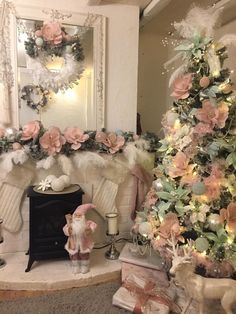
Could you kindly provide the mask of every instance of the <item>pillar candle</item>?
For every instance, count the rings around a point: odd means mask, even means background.
[[[109,213],[105,215],[107,216],[106,217],[108,221],[108,232],[106,232],[110,235],[114,235],[118,233],[118,214],[116,213]]]

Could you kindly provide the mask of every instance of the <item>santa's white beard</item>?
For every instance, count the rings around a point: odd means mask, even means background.
[[[85,216],[80,217],[82,218],[74,218],[72,224],[72,234],[77,238],[78,236],[78,238],[83,234],[84,234],[86,227],[86,225]]]

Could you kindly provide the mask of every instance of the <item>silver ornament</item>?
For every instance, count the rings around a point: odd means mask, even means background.
[[[221,224],[220,215],[216,214],[210,214],[207,219],[209,226],[209,228],[213,231],[217,231],[221,226]]]
[[[161,180],[162,179],[156,179],[156,180],[152,182],[152,184],[153,188],[157,191],[162,191],[163,190],[163,186]]]
[[[152,229],[152,227],[150,223],[148,222],[141,222],[139,225],[139,233],[143,236],[147,236],[151,233]]]
[[[66,53],[70,53],[68,54],[72,53],[72,47],[70,45],[66,45]]]
[[[40,47],[42,46],[44,42],[42,38],[41,37],[37,37],[35,41],[36,45]]]
[[[16,133],[17,135],[17,130],[14,128],[6,128],[5,130],[5,134],[8,139],[10,140],[14,140]]]

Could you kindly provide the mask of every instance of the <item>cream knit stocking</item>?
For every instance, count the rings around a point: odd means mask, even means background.
[[[117,212],[117,207],[116,209],[115,201],[118,190],[118,184],[115,183],[105,178],[102,178],[92,200],[93,204],[96,205],[96,209],[102,216],[105,220],[105,217],[106,213],[111,212]]]
[[[22,166],[15,166],[11,172],[7,174],[5,178],[1,180],[0,185],[0,216],[3,220],[3,227],[11,232],[17,232],[20,228],[22,223],[22,219],[20,213],[20,207],[22,198],[24,191],[29,185],[33,177],[33,172],[30,170]]]

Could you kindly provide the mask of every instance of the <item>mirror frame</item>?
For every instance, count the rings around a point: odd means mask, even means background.
[[[105,127],[105,62],[106,50],[105,52],[106,44],[106,17],[97,14],[89,13],[83,13],[64,11],[60,11],[52,9],[45,9],[38,7],[20,5],[16,5],[16,15],[12,15],[10,20],[11,26],[11,53],[12,65],[14,76],[14,81],[15,83],[12,89],[11,100],[12,126],[18,129],[20,124],[19,117],[19,93],[18,82],[17,59],[17,18],[36,20],[45,21],[43,20],[49,19],[50,12],[56,12],[67,17],[62,21],[66,24],[84,26],[93,28],[93,51],[94,69],[93,100],[91,111],[93,115],[96,126],[94,129],[99,130]]]

